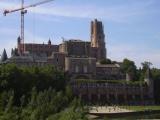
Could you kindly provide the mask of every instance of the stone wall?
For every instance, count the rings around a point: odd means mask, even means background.
[[[95,70],[96,66],[96,59],[94,58],[78,58],[70,57],[66,57],[65,60],[65,71],[69,73],[68,74],[75,78],[76,77],[85,77],[85,76],[90,78],[94,77],[96,73],[96,68]]]
[[[59,50],[59,46],[57,45],[43,44],[36,44],[30,43],[26,43],[24,44],[25,52],[33,54],[38,54],[36,55],[40,54],[38,55],[45,54],[47,56],[51,56],[52,52],[58,52]],[[18,46],[18,51],[21,51],[22,53],[23,46],[24,45],[20,43]]]
[[[105,104],[119,104],[123,105],[125,104],[136,105],[149,104],[153,104],[153,99],[149,98],[148,86],[144,85],[133,85],[109,83],[102,83],[104,84],[96,83],[78,83],[74,82],[76,83],[72,83],[72,87],[75,95],[80,97],[80,98],[86,102],[91,103],[98,103],[98,101]]]
[[[51,57],[48,58],[48,63],[53,65],[61,70],[63,70],[64,72],[65,66],[65,58],[66,54],[65,53],[57,52],[53,52],[51,56]]]
[[[108,64],[104,65],[100,64],[97,64],[96,67],[96,77],[97,79],[106,80],[115,80],[124,79],[125,81],[125,76],[121,73],[120,68],[120,66],[116,64]]]
[[[68,55],[66,56],[75,57],[90,57],[91,55],[91,49],[90,42],[87,42],[79,40],[68,40],[70,41],[65,41],[61,44],[60,45],[60,50],[59,48],[60,52],[64,52]]]

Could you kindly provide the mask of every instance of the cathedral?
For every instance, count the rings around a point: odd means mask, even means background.
[[[20,36],[17,40],[17,48],[13,49],[12,48],[11,57],[7,59],[6,52],[2,57],[1,62],[6,64],[7,63],[14,63],[20,66],[25,66],[23,65],[31,66],[35,65],[39,66],[50,65],[54,65],[58,69],[63,71],[69,75],[71,80],[71,85],[73,89],[73,93],[78,96],[83,100],[87,102],[92,102],[101,101],[106,102],[109,104],[113,103],[116,104],[143,104],[141,103],[148,104],[154,104],[153,95],[153,82],[149,75],[150,71],[148,73],[143,84],[130,84],[126,82],[112,82],[112,80],[122,81],[126,79],[126,75],[122,72],[120,68],[121,64],[119,63],[103,64],[100,63],[101,60],[105,60],[107,57],[107,53],[105,40],[104,27],[101,21],[96,20],[92,21],[91,20],[90,41],[85,41],[77,39],[63,40],[62,44],[56,45],[52,44],[51,40],[48,40],[48,44],[22,43]],[[106,82],[109,80],[111,82]]]
[[[57,68],[66,72],[72,77],[70,78],[77,78],[98,79],[123,79],[124,75],[121,73],[119,64],[100,64],[99,62],[107,58],[106,55],[105,41],[105,37],[104,30],[102,22],[96,19],[93,21],[91,21],[91,35],[90,41],[85,41],[77,39],[64,40],[61,44],[57,45],[53,45],[51,41],[52,40],[48,40],[48,44],[44,44],[25,43],[23,44],[20,37],[17,40],[17,48],[13,49],[11,54],[12,54],[11,58],[8,59],[4,62],[11,63],[15,63],[19,65],[26,65],[30,66],[35,65],[41,66],[46,65],[53,65]]]

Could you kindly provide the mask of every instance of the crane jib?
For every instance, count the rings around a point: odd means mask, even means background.
[[[23,6],[24,0],[22,0],[22,6],[19,8],[11,10],[4,10],[3,14],[4,14],[5,17],[8,13],[16,12],[17,11],[21,11],[21,39],[23,46],[22,51],[22,55],[25,51],[24,40],[24,14],[27,13],[27,10],[24,10],[31,7],[35,7],[42,4],[53,1],[55,0],[46,0],[33,4],[27,6]]]

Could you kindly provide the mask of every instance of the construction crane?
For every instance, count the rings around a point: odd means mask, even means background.
[[[27,12],[27,10],[26,9],[31,7],[35,7],[42,4],[53,1],[55,0],[46,0],[33,4],[26,6],[24,6],[24,0],[22,0],[21,3],[21,7],[16,9],[10,10],[6,9],[6,11],[5,9],[3,13],[5,17],[8,13],[12,13],[15,12],[20,11],[21,15],[21,34],[20,38],[21,36],[21,41],[23,46],[22,49],[22,53],[26,52],[25,51],[24,38],[24,16]]]

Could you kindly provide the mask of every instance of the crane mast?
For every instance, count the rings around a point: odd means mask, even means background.
[[[54,0],[46,0],[33,4],[26,6],[24,6],[24,0],[21,0],[21,7],[16,9],[10,10],[6,9],[6,11],[5,9],[3,13],[5,17],[8,13],[12,13],[15,12],[20,11],[21,15],[21,34],[20,38],[21,36],[22,48],[22,54],[24,54],[25,50],[24,35],[24,16],[27,12],[27,10],[26,9],[31,7],[35,7],[42,4],[53,1]]]
[[[24,14],[27,13],[27,10],[21,9],[21,35],[22,47],[22,51],[25,52],[24,38]],[[22,9],[24,6],[24,0],[22,0],[21,7]]]

